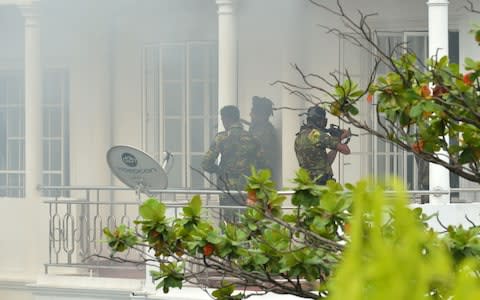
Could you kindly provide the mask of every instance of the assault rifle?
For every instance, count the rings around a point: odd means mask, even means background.
[[[331,136],[335,137],[339,137],[342,135],[343,131],[339,126],[334,124],[330,124],[330,128],[325,128],[325,132],[329,133]],[[350,129],[351,128],[348,128],[349,136],[341,141],[341,143],[346,144],[348,144],[350,140],[351,136],[358,136],[358,134],[353,134]]]

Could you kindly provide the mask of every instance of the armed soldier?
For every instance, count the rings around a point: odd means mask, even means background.
[[[218,183],[219,187],[227,191],[241,191],[245,189],[246,181],[245,176],[250,175],[250,168],[259,164],[263,167],[262,163],[263,157],[259,142],[248,132],[244,130],[240,121],[239,109],[235,106],[230,105],[222,108],[220,112],[221,118],[225,131],[218,133],[204,157],[202,163],[202,167],[206,172],[217,174]],[[245,204],[242,198],[231,194],[220,196],[220,205],[229,206],[236,206]],[[224,219],[228,221],[235,221],[235,209],[224,209],[223,210]],[[220,162],[217,166],[216,161],[220,155]]]
[[[303,168],[307,170],[316,183],[320,185],[325,185],[328,180],[333,179],[333,172],[331,166],[338,152],[346,155],[350,154],[350,150],[347,144],[342,142],[342,140],[348,138],[351,134],[349,130],[341,130],[341,133],[334,136],[328,133],[328,129],[326,129],[327,121],[325,110],[317,106],[313,106],[308,109],[307,114],[307,122],[302,125],[299,132],[296,134],[295,145],[295,151],[299,165]],[[327,148],[331,150],[327,154]]]
[[[275,177],[277,169],[279,154],[275,129],[269,120],[269,119],[273,114],[273,103],[269,98],[254,96],[252,99],[252,106],[250,114],[251,120],[249,131],[259,142],[261,146],[264,158],[264,167],[270,169],[275,181],[279,179]]]

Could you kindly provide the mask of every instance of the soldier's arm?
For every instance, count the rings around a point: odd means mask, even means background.
[[[349,146],[346,144],[338,143],[340,144],[337,144],[336,150],[343,154],[347,154],[346,155],[350,154],[351,151],[350,150]]]
[[[338,150],[337,147],[340,142],[341,141],[339,137],[334,137],[324,132],[323,131],[320,135],[319,144],[321,144],[323,147],[328,148],[335,151]]]
[[[341,138],[335,137],[333,137],[327,134],[321,134],[319,143],[323,145],[323,146],[332,150],[327,153],[327,161],[329,165],[331,165],[335,159],[338,152],[342,153],[343,154],[350,154],[350,150],[348,146],[349,145],[343,144],[341,142]]]
[[[219,167],[216,163],[216,159],[218,158],[220,152],[219,151],[219,136],[217,135],[214,140],[210,146],[209,150],[206,152],[202,160],[202,169],[210,173],[220,173],[220,169]]]
[[[336,157],[338,151],[336,150],[332,150],[327,153],[327,161],[329,165],[333,165],[332,164]]]

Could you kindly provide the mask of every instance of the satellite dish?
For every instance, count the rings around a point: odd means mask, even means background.
[[[133,147],[124,145],[118,145],[109,149],[107,153],[107,161],[111,170],[120,181],[139,192],[147,193],[151,190],[162,189],[166,189],[168,181],[166,173],[160,164],[154,159],[146,153]]]

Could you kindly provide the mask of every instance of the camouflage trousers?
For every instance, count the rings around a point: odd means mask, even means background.
[[[243,211],[243,209],[237,207],[240,206],[245,206],[245,201],[241,195],[224,194],[220,196],[220,219],[222,224],[225,221],[229,223],[235,223],[239,222],[239,216]]]
[[[324,175],[318,178],[315,182],[317,185],[326,185],[326,184],[328,180],[332,180],[335,181],[335,179],[334,179],[332,174],[324,174]]]

